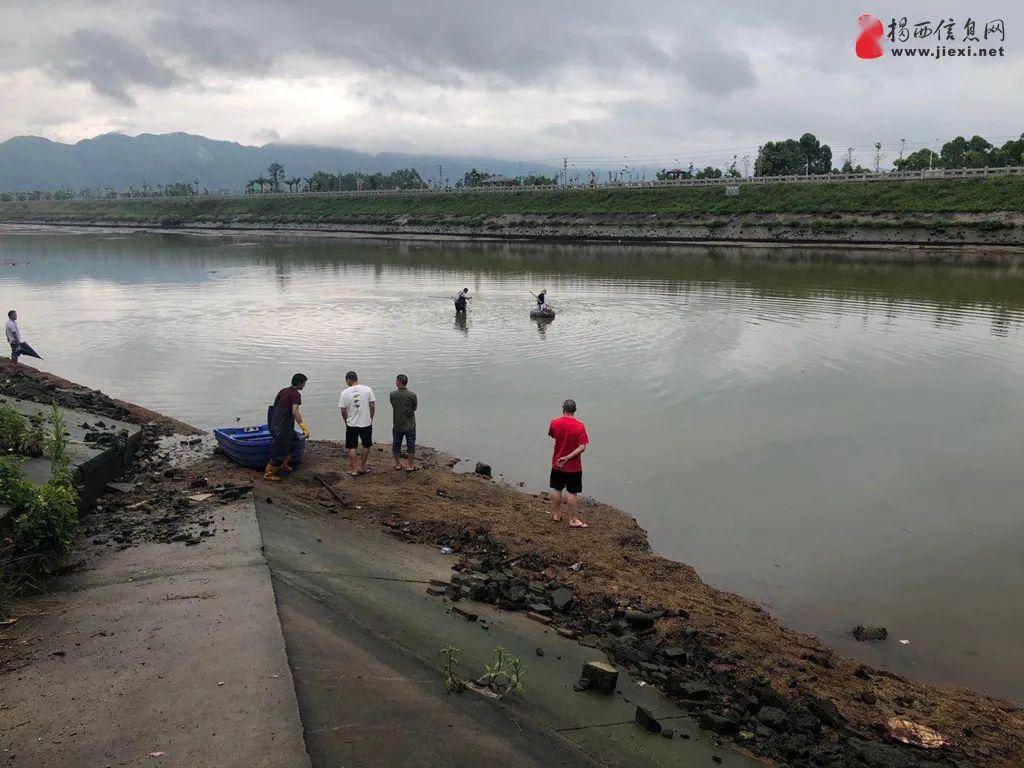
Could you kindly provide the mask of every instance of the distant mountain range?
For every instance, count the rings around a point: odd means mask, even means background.
[[[0,143],[0,192],[39,189],[112,187],[116,189],[199,181],[200,187],[214,190],[243,188],[249,180],[264,175],[272,161],[283,164],[287,176],[307,177],[316,171],[384,173],[414,167],[426,181],[437,182],[439,165],[452,185],[472,168],[495,174],[514,176],[539,172],[553,175],[554,167],[490,157],[478,157],[387,153],[374,155],[337,147],[279,144],[252,146],[185,133],[125,135],[112,132],[69,145],[34,136],[16,137]]]

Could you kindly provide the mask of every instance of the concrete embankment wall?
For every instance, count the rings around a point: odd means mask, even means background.
[[[933,216],[908,222],[890,215],[827,219],[812,215],[747,215],[724,218],[617,215],[579,217],[505,215],[465,221],[456,217],[438,217],[435,221],[413,217],[357,217],[350,221],[257,220],[246,216],[220,220],[122,220],[107,218],[54,218],[39,216],[0,219],[0,226],[25,226],[207,232],[258,232],[352,234],[436,238],[446,237],[511,240],[658,243],[812,244],[850,246],[965,246],[1000,249],[1024,246],[1024,217],[1017,213],[1000,213],[997,217],[957,216]],[[1018,254],[992,254],[967,260],[1017,264]]]

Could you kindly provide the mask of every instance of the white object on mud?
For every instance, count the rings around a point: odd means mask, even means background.
[[[936,749],[946,746],[950,743],[947,737],[935,730],[903,718],[893,717],[887,721],[886,730],[887,735],[890,739],[925,749]]]

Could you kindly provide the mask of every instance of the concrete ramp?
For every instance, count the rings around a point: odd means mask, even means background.
[[[430,579],[448,579],[453,560],[426,546],[403,543],[360,522],[287,510],[286,488],[274,489],[275,504],[256,503],[272,574],[312,767],[484,766],[494,768],[537,766],[628,766],[634,768],[694,765],[756,766],[764,764],[718,745],[660,692],[620,675],[617,695],[574,692],[573,686],[585,661],[605,659],[602,652],[582,646],[521,615],[501,612],[487,605],[463,601],[459,606],[478,614],[482,621],[470,621],[425,592]],[[471,692],[448,696],[439,671],[438,650],[449,643],[462,649],[464,677],[478,676],[498,644],[524,660],[526,693],[496,703]],[[679,732],[673,740],[645,732],[631,723],[638,703],[653,712],[663,726]]]
[[[58,584],[61,590],[33,600],[17,624],[18,648],[0,649],[0,765],[22,768],[50,768],[54,766],[141,766],[165,768],[305,768],[309,765],[270,579],[251,498],[217,507],[218,533],[199,546],[146,544],[101,556]]]

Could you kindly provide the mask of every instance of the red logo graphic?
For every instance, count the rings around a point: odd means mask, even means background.
[[[861,27],[861,32],[856,41],[855,50],[857,56],[862,59],[873,59],[883,56],[883,51],[880,42],[884,35],[884,29],[881,21],[877,18],[870,14],[863,14],[857,19]]]

